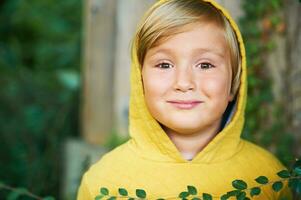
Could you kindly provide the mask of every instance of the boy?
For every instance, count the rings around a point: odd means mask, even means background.
[[[233,180],[240,179],[247,183],[247,189],[259,186],[255,179],[262,175],[268,177],[269,181],[274,181],[278,179],[276,173],[286,168],[271,154],[265,150],[240,138],[244,122],[244,112],[246,103],[247,87],[246,62],[244,45],[237,26],[224,9],[211,0],[161,0],[149,9],[136,33],[132,49],[130,118],[130,140],[105,155],[84,174],[78,194],[78,200],[96,199],[114,197],[120,200],[124,194],[126,198],[135,197],[150,199],[177,199],[180,193],[186,190],[188,185],[193,187],[188,188],[191,195],[216,199],[225,198],[224,194],[235,189],[231,186]],[[271,185],[261,187],[261,194],[251,198],[256,199],[279,199],[281,195],[290,198],[287,187],[278,192],[273,192]],[[241,196],[246,196],[250,198],[250,190],[239,191]],[[188,194],[183,192],[181,197],[185,198]]]

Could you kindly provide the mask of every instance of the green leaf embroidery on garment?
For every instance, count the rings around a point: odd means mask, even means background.
[[[197,193],[197,189],[193,186],[189,186],[191,185],[187,186],[188,192],[188,193],[192,195],[196,195]]]
[[[245,200],[246,196],[246,192],[240,192],[237,197],[237,200]]]
[[[136,189],[136,196],[140,198],[146,198],[146,192],[142,189]]]
[[[111,197],[106,200],[114,200],[118,199],[114,196],[111,196]]]
[[[100,200],[105,196],[103,195],[99,195],[95,197],[95,200]]]
[[[205,193],[203,193],[203,200],[212,200],[212,195]]]
[[[247,188],[247,183],[242,180],[235,180],[232,182],[232,186],[235,188],[239,190],[243,190]]]
[[[187,192],[181,192],[178,197],[181,198],[185,198],[189,196],[189,193]]]
[[[278,182],[273,183],[272,187],[274,191],[278,192],[279,191],[282,189],[283,185],[284,184],[280,181],[276,181]]]
[[[254,180],[256,181],[256,182],[260,184],[267,184],[269,180],[268,179],[268,178],[264,176],[260,176]]]
[[[279,172],[278,171],[277,175],[282,178],[289,178],[291,176],[289,171],[287,170],[283,170]]]
[[[103,187],[100,189],[100,193],[104,195],[109,195],[109,190],[107,188]]]
[[[225,194],[221,196],[221,200],[227,200],[230,196],[227,194]]]
[[[238,195],[240,192],[240,190],[235,190],[227,192],[227,194],[229,197],[234,196],[238,196]]]
[[[251,187],[251,192],[250,193],[251,197],[258,195],[261,193],[261,189],[258,187],[253,187],[252,189]]]
[[[118,191],[120,195],[124,196],[128,196],[128,194],[127,190],[123,188],[119,188]]]

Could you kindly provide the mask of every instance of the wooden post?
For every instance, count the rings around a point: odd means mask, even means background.
[[[285,14],[284,14],[286,22],[286,37],[285,72],[286,77],[283,86],[283,90],[281,94],[286,94],[283,104],[288,112],[287,115],[287,120],[288,130],[292,133],[294,140],[294,149],[293,149],[295,156],[301,156],[301,136],[300,132],[301,128],[301,71],[301,32],[301,2],[292,0],[286,0],[285,3]]]
[[[243,12],[242,7],[241,9],[242,0],[231,0],[233,1],[225,0],[216,0],[216,2],[217,2],[227,9],[228,10],[230,14],[236,22],[238,25],[238,18],[242,16]]]
[[[117,0],[117,22],[116,49],[114,73],[114,86],[115,84],[114,93],[114,125],[115,129],[119,136],[124,137],[128,136],[128,107],[129,103],[130,83],[130,62],[131,64],[130,55],[130,44],[133,37],[138,23],[141,17],[148,7],[156,1],[154,0]]]
[[[84,41],[84,56],[82,73],[83,75],[83,87],[81,112],[82,120],[82,133],[84,138],[88,143],[97,144],[103,144],[107,137],[112,132],[113,108],[113,69],[114,63],[115,31],[115,7],[116,9],[115,0],[85,0]]]

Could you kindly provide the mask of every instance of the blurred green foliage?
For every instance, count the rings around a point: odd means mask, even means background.
[[[271,74],[266,66],[267,58],[268,54],[276,48],[274,40],[275,34],[281,34],[281,27],[283,24],[283,14],[284,0],[253,0],[255,1],[244,0],[243,3],[244,16],[240,20],[240,25],[246,47],[247,62],[248,70],[248,98],[246,112],[246,119],[245,128],[243,133],[243,137],[273,151],[282,162],[289,167],[294,161],[292,145],[293,143],[293,135],[287,131],[287,126],[285,123],[285,107],[276,101],[272,93],[272,83],[273,85]]]
[[[0,180],[6,184],[17,187],[23,187],[40,196],[51,195],[59,198],[60,179],[62,175],[62,145],[66,137],[79,135],[78,123],[79,88],[80,82],[80,59],[82,8],[82,1],[76,0],[53,1],[49,0],[0,0],[0,142]],[[274,30],[281,21],[280,10],[283,6],[283,0],[244,0],[242,5],[246,15],[241,19],[240,24],[247,50],[249,92],[245,126],[243,137],[262,145],[271,148],[284,163],[288,165],[292,154],[290,147],[293,139],[286,129],[282,113],[284,108],[276,103],[271,92],[271,78],[264,67],[267,53],[275,48],[272,37],[265,38],[266,31],[262,25],[264,19],[271,23],[269,31]],[[108,148],[118,145],[120,142],[114,134],[107,144]],[[13,198],[14,194],[9,195],[8,191],[0,190],[0,199]],[[32,199],[22,195],[19,199]]]
[[[67,136],[78,136],[78,115],[80,75],[80,55],[82,20],[82,1],[76,0],[53,1],[49,0],[0,0],[0,85],[1,89],[0,96],[0,180],[10,186],[27,188],[33,193],[43,196],[51,195],[57,197],[59,196],[60,180],[62,176],[62,144]],[[8,196],[8,191],[0,190],[0,200]],[[28,197],[22,197],[18,199],[32,199]]]

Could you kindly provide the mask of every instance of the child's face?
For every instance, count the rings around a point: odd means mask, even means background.
[[[221,119],[229,101],[234,97],[230,94],[231,84],[231,70],[229,53],[222,30],[214,24],[198,24],[186,31],[172,36],[147,52],[143,64],[142,71],[145,99],[147,106],[152,116],[163,125],[165,129],[170,129],[182,134],[191,134],[206,130],[220,125]]]

